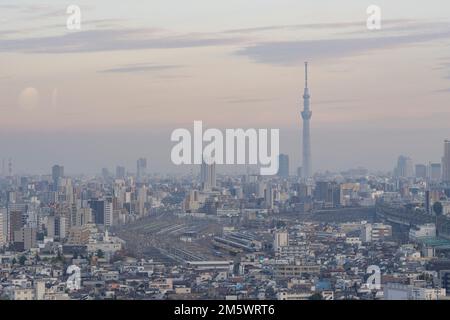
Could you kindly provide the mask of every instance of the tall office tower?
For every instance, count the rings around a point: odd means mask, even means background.
[[[76,226],[83,226],[87,224],[92,223],[92,209],[90,208],[78,208],[77,211],[77,219]]]
[[[137,196],[137,212],[139,216],[144,216],[146,212],[145,211],[145,205],[147,201],[147,188],[146,186],[142,186],[142,187],[138,189]]]
[[[106,168],[102,168],[101,173],[103,179],[106,180],[110,177],[110,173],[108,169]]]
[[[445,183],[450,183],[450,140],[445,140],[444,143],[444,155],[442,159],[442,181]]]
[[[274,201],[274,191],[275,191],[271,185],[268,185],[264,192],[264,198],[265,204],[267,209],[273,209]]]
[[[426,190],[425,193],[425,203],[424,203],[425,205],[426,213],[430,214],[431,212],[431,194],[430,190]]]
[[[8,176],[11,177],[12,177],[13,173],[13,167],[12,160],[13,159],[9,158],[8,163]]]
[[[302,177],[305,178],[310,178],[312,175],[311,150],[310,133],[310,120],[312,115],[312,111],[310,109],[310,96],[308,86],[308,77],[307,70],[308,64],[309,63],[305,62],[305,85],[303,98],[304,104],[304,108],[301,114],[303,121],[303,150]]]
[[[197,190],[190,190],[189,194],[186,197],[183,204],[184,206],[184,210],[188,211],[197,210],[198,210],[200,206],[199,197],[199,191]]]
[[[204,190],[211,190],[211,189],[216,187],[216,172],[215,163],[209,164],[207,164],[204,160],[201,165],[201,168],[200,181]]]
[[[343,204],[343,189],[340,184],[334,182],[322,181],[318,181],[315,188],[314,192],[314,196],[315,200],[319,201],[323,201],[326,206],[330,206],[335,207],[339,206]]]
[[[21,251],[28,250],[32,248],[37,247],[36,238],[36,228],[24,227],[19,230],[14,232],[14,246],[17,251]]]
[[[55,190],[57,190],[58,184],[59,179],[63,177],[64,177],[64,167],[59,165],[54,165],[52,168],[52,177],[54,185]]]
[[[278,176],[283,177],[289,177],[289,156],[285,154],[280,154],[279,157],[279,165]]]
[[[147,161],[145,158],[141,158],[137,160],[137,181],[141,181],[142,179],[146,174],[147,165]]]
[[[126,175],[126,171],[125,167],[121,166],[117,166],[116,169],[116,179],[124,179]]]
[[[112,226],[114,221],[113,216],[113,204],[112,197],[107,197],[104,202],[104,225],[107,227]]]
[[[56,233],[55,228],[55,217],[54,215],[50,215],[46,217],[45,227],[46,229],[47,237],[51,238],[55,238]]]
[[[70,228],[78,226],[77,223],[77,207],[76,203],[72,203],[70,206],[70,213],[69,226]]]
[[[317,181],[315,186],[314,193],[314,199],[318,201],[321,201],[326,202],[328,198],[328,192],[330,184],[330,182],[326,181]]]
[[[422,164],[416,164],[415,168],[415,172],[416,178],[420,178],[425,179],[427,176],[427,169],[426,165]]]
[[[401,155],[398,158],[397,165],[395,169],[394,170],[394,176],[398,177],[409,178],[414,176],[414,172],[413,165],[411,158]]]
[[[438,182],[441,181],[442,174],[441,173],[441,163],[430,163],[429,166],[429,179],[434,182]]]
[[[113,204],[112,197],[109,196],[103,199],[93,199],[89,201],[89,205],[91,209],[91,215],[92,222],[98,225],[103,225],[107,227],[113,225]],[[89,214],[89,212],[84,212],[83,214]],[[86,220],[86,218],[83,219]]]
[[[59,238],[60,240],[64,239],[68,235],[69,227],[69,219],[63,214],[59,214],[61,215],[55,215],[54,219],[55,229],[55,237]]]
[[[0,208],[0,247],[1,247],[7,243],[6,239],[7,237],[7,212],[6,208]]]
[[[94,199],[89,201],[89,205],[92,211],[92,222],[99,225],[104,225],[105,223],[104,219],[105,217],[105,213],[104,215],[105,209],[105,200]]]
[[[8,229],[9,235],[9,241],[14,241],[14,234],[15,232],[20,230],[24,225],[24,215],[22,211],[16,210],[14,210],[9,212],[9,231]]]
[[[312,196],[312,186],[307,184],[301,183],[296,186],[297,196],[300,198],[302,202],[304,199]]]

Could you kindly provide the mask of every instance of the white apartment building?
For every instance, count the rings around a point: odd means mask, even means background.
[[[407,285],[395,283],[387,283],[384,287],[384,299],[387,300],[438,300],[446,296],[446,290],[443,288],[428,288],[416,287],[411,285]]]
[[[374,223],[372,224],[368,223],[362,226],[361,235],[361,240],[364,242],[370,242],[383,240],[392,236],[392,228],[390,225],[386,225],[381,223]]]
[[[427,224],[420,225],[415,228],[411,228],[409,232],[409,239],[413,241],[416,241],[422,238],[432,237],[436,237],[436,229],[435,224],[431,223]]]

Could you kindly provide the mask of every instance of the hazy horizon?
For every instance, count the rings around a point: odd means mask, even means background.
[[[188,172],[190,168],[176,167],[170,163],[171,132],[179,127],[192,130],[193,120],[202,120],[205,126],[219,128],[280,128],[280,152],[289,155],[291,174],[301,163],[301,117],[303,86],[303,61],[309,61],[310,69],[312,159],[314,171],[341,170],[361,166],[373,170],[391,171],[401,153],[408,156],[416,163],[440,162],[443,152],[443,140],[450,138],[448,101],[450,96],[450,20],[444,13],[450,9],[449,1],[379,1],[375,3],[353,0],[341,4],[327,0],[310,2],[289,0],[277,1],[204,1],[188,2],[179,0],[134,2],[77,0],[73,3],[51,0],[37,4],[24,0],[5,0],[0,5],[0,111],[0,160],[12,158],[16,173],[49,173],[52,164],[63,164],[68,173],[98,173],[103,166],[113,170],[118,164],[134,172],[137,158],[148,158],[148,172]],[[370,31],[366,28],[366,8],[373,3],[380,6],[382,13],[382,30]],[[66,7],[71,4],[79,5],[82,11],[81,30],[71,31],[66,29]]]

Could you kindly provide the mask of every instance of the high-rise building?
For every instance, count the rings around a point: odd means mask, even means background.
[[[441,163],[430,163],[429,166],[428,172],[428,176],[431,181],[437,182],[441,181],[442,176]]]
[[[441,287],[447,290],[446,291],[446,292],[450,292],[450,270],[440,270],[439,273],[439,278],[441,281]]]
[[[69,220],[71,220],[64,215],[56,215],[54,219],[55,237],[61,240],[65,238],[68,234],[69,228]]]
[[[396,177],[409,178],[414,177],[414,169],[412,159],[408,157],[401,155],[398,158],[396,167],[394,170],[394,176]]]
[[[147,202],[147,188],[146,186],[142,186],[142,187],[138,189],[137,196],[137,212],[139,216],[144,216],[146,212],[145,209],[145,205]]]
[[[335,207],[339,206],[343,204],[343,190],[339,184],[335,182],[322,181],[318,181],[315,188],[314,193],[314,197],[316,200],[324,202],[325,206],[330,206]]]
[[[285,247],[289,245],[289,236],[287,231],[279,231],[274,234],[274,239],[273,248],[275,252],[277,252],[283,247]]]
[[[113,208],[112,197],[107,197],[104,202],[104,225],[107,227],[112,226],[114,221],[113,216]]]
[[[190,191],[186,198],[184,202],[184,210],[189,211],[197,210],[198,209],[200,205],[199,198],[199,194],[198,190],[190,190]]]
[[[89,205],[92,211],[92,222],[96,224],[103,225],[104,225],[105,221],[105,213],[104,215],[105,209],[105,201],[103,200],[94,199],[89,201]]]
[[[14,210],[9,212],[9,237],[10,241],[14,241],[14,236],[15,232],[20,230],[24,225],[24,216],[23,212],[18,210]]]
[[[113,202],[112,197],[108,196],[108,197],[101,199],[95,199],[89,200],[89,205],[91,209],[91,213],[90,215],[93,223],[100,225],[109,226],[113,226]],[[89,212],[84,212],[85,215],[84,220],[89,219]],[[87,221],[84,222],[87,223]]]
[[[387,238],[392,237],[392,227],[389,225],[384,224],[380,223],[376,223],[372,224],[368,223],[362,226],[361,235],[361,240],[364,242],[381,241],[386,239]]]
[[[12,160],[10,157],[8,160],[8,176],[11,177],[12,177],[13,173],[13,167]]]
[[[283,177],[289,177],[289,156],[285,154],[280,154],[279,157],[279,165],[278,176]]]
[[[426,165],[422,164],[416,164],[415,168],[415,172],[416,178],[418,178],[425,179],[427,176],[427,169]]]
[[[303,99],[304,104],[304,108],[301,114],[303,121],[303,147],[302,154],[303,158],[302,169],[302,177],[306,179],[312,177],[311,149],[310,134],[310,120],[312,115],[312,111],[310,109],[310,97],[308,85],[308,75],[307,70],[308,64],[309,63],[305,62],[305,85]]]
[[[106,168],[102,168],[101,174],[103,178],[104,180],[105,178],[105,180],[109,178],[110,174],[108,169]]]
[[[126,171],[125,167],[121,166],[117,166],[116,169],[116,179],[124,179],[126,175]]]
[[[275,191],[270,183],[264,191],[264,198],[265,204],[267,209],[273,209],[274,201],[274,193]]]
[[[65,177],[64,176],[64,166],[56,165],[55,164],[52,168],[52,179],[54,184],[55,190],[57,189],[59,178]]]
[[[305,200],[304,199],[312,196],[312,186],[307,184],[301,183],[296,186],[296,188],[297,194],[301,201]]]
[[[201,165],[201,168],[200,181],[204,190],[211,190],[211,189],[216,187],[216,172],[215,163],[209,164],[207,164],[204,160]]]
[[[1,247],[7,243],[7,219],[7,212],[6,208],[0,208],[0,247]]]
[[[53,215],[51,215],[47,217],[46,221],[46,225],[47,237],[52,238],[53,238],[56,236],[55,225],[55,216]]]
[[[425,204],[424,202],[426,212],[429,214],[431,213],[431,194],[430,190],[426,190],[425,193]]]
[[[19,230],[14,232],[14,245],[15,249],[19,251],[28,250],[37,246],[36,241],[36,228],[24,227]]]
[[[450,183],[450,140],[445,140],[444,143],[444,155],[442,159],[442,181],[446,183]]]
[[[77,211],[76,226],[83,226],[92,222],[92,209],[90,208],[78,208]]]
[[[141,158],[137,160],[137,180],[140,181],[141,181],[144,176],[146,175],[147,165],[147,159],[143,158]]]

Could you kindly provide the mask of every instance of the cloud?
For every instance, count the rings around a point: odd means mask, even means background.
[[[314,40],[285,41],[273,42],[262,42],[242,48],[234,54],[247,57],[255,62],[276,65],[293,65],[304,62],[306,60],[316,59],[339,58],[367,53],[376,50],[396,47],[437,40],[450,39],[450,30],[441,32],[421,33],[408,35],[358,38],[326,39]]]
[[[302,24],[288,25],[277,25],[256,27],[250,28],[232,29],[224,30],[223,33],[236,33],[240,34],[262,32],[266,31],[289,30],[294,30],[309,29],[313,30],[320,29],[342,29],[347,28],[362,27],[366,29],[366,21],[354,21],[352,22],[341,22],[319,23]],[[383,25],[394,25],[407,23],[413,21],[406,19],[391,19],[389,20],[383,20]]]
[[[0,51],[7,52],[46,53],[69,53],[92,52],[123,50],[155,49],[174,48],[186,48],[236,44],[243,42],[240,38],[225,36],[218,34],[209,34],[195,33],[180,35],[162,35],[160,29],[144,28],[136,29],[115,29],[89,30],[76,32],[72,32],[61,35],[42,37],[11,39],[6,39],[0,40]]]
[[[374,31],[378,34],[390,33],[391,34],[395,33],[398,34],[405,33],[405,32],[410,34],[413,31],[427,31],[431,32],[440,30],[443,31],[448,30],[449,21],[438,21],[416,20],[408,20],[394,20],[388,21],[382,20],[381,29]],[[360,35],[367,34],[367,29],[366,25],[360,23],[357,30],[351,30],[353,31],[345,30],[347,31],[336,33],[342,35]]]
[[[440,62],[436,65],[438,66],[433,67],[432,70],[444,71],[445,72],[445,76],[444,74],[443,79],[450,80],[450,66],[449,57],[444,57],[439,59]],[[442,92],[446,92],[449,90],[445,89],[442,89],[444,90],[440,90],[434,91],[438,93]]]
[[[233,104],[255,103],[271,101],[275,100],[274,99],[266,98],[241,98],[237,97],[235,98],[225,98],[224,100],[226,103]]]
[[[61,15],[64,15],[66,7],[59,8],[46,4],[21,5],[19,4],[1,4],[0,7],[1,10],[10,10],[15,11],[20,14],[27,15],[27,19],[36,19]]]
[[[327,100],[315,100],[315,104],[317,105],[322,104],[320,105],[329,104],[337,104],[348,103],[352,103],[360,101],[360,99],[331,99]]]
[[[102,70],[101,70],[97,72],[104,73],[136,73],[156,71],[161,71],[180,68],[184,66],[178,65],[158,65],[143,63],[137,63],[135,64],[128,64],[123,66]]]
[[[445,88],[447,89],[441,89],[433,91],[433,93],[450,93],[450,88]]]
[[[318,40],[311,40],[265,41],[255,42],[255,38],[248,35],[255,32],[264,31],[291,29],[324,29],[337,30],[358,27],[363,28],[361,22],[342,22],[260,27],[243,29],[233,29],[215,33],[192,33],[182,34],[155,28],[119,28],[120,23],[127,20],[114,19],[86,20],[82,25],[98,27],[75,32],[68,32],[64,34],[47,36],[0,39],[0,52],[49,53],[73,53],[96,52],[122,50],[163,49],[237,45],[244,46],[237,54],[247,56],[253,60],[259,62],[279,64],[292,64],[294,60],[302,61],[306,58],[316,57],[341,56],[386,47],[443,38],[447,38],[449,34],[448,27],[442,31],[431,31],[429,27],[442,27],[443,23],[430,23],[416,22],[404,19],[383,21],[383,25],[392,26],[391,30],[387,27],[383,32],[370,33],[369,37],[356,37],[355,33],[341,33],[342,39],[333,38]],[[405,35],[384,35],[388,31],[417,30],[422,26],[427,32]],[[6,33],[18,33],[13,30],[7,30]],[[301,54],[303,58],[296,59]],[[372,37],[373,33],[379,37]]]
[[[96,28],[108,28],[117,27],[124,23],[128,21],[129,20],[124,19],[110,18],[108,19],[101,19],[83,20],[82,22],[82,26],[92,26]]]

